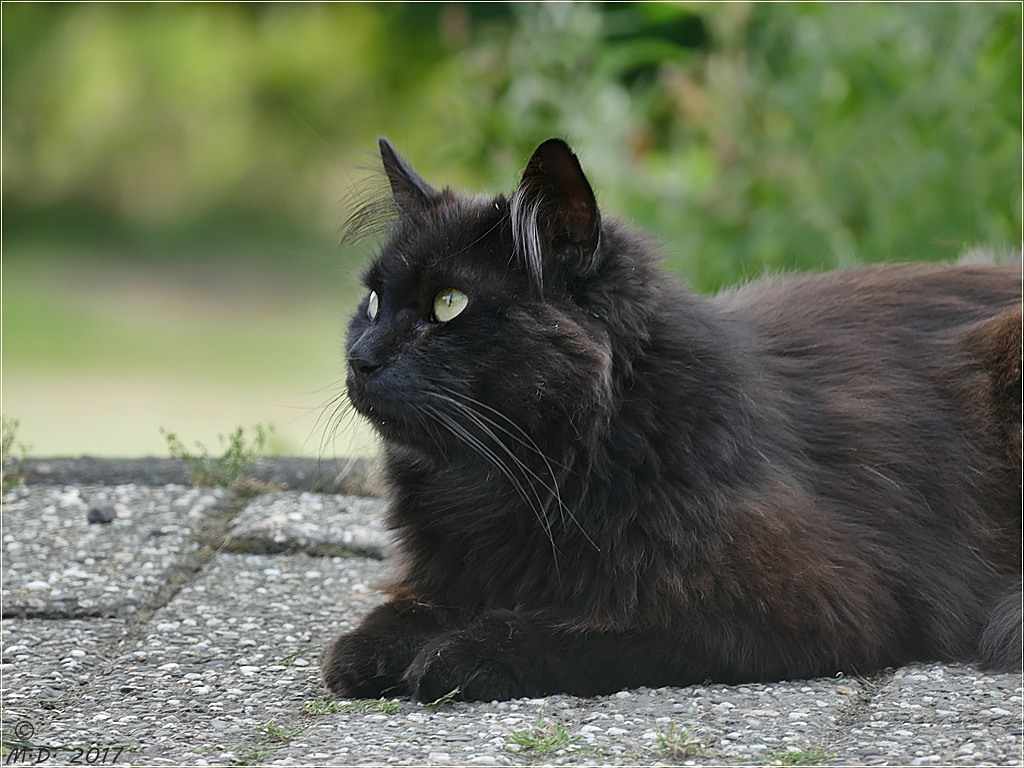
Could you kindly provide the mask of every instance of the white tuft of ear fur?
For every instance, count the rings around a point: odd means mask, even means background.
[[[534,179],[524,177],[523,181],[512,197],[510,208],[514,249],[519,259],[527,268],[531,283],[538,294],[542,293],[543,285],[543,263],[544,243],[540,231],[539,218],[544,199],[539,191],[530,187],[539,186]]]

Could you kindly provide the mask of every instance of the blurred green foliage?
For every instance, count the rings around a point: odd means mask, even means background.
[[[604,209],[657,233],[672,264],[703,290],[768,269],[829,267],[862,260],[951,258],[973,243],[1017,247],[1021,240],[1021,7],[1020,3],[750,4],[633,3],[619,4],[22,4],[2,6],[4,242],[63,237],[65,241],[191,231],[203,239],[224,228],[242,240],[301,243],[301,232],[334,234],[360,166],[372,166],[374,136],[386,133],[432,182],[481,190],[510,189],[534,145],[550,135],[566,136],[580,154]]]

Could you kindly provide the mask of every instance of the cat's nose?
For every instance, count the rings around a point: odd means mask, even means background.
[[[372,328],[364,331],[358,339],[347,349],[347,359],[349,371],[359,377],[367,377],[381,367],[387,356],[379,333]]]
[[[368,355],[354,354],[350,354],[348,358],[348,365],[350,370],[361,376],[367,376],[381,367],[380,361],[372,358]]]

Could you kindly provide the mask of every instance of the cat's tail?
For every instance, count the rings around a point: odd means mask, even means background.
[[[978,325],[968,334],[968,345],[987,370],[990,377],[991,408],[1007,466],[1019,483],[1024,457],[1024,424],[1022,420],[1022,349],[1024,345],[1024,306],[1018,305]],[[990,609],[978,646],[979,659],[983,667],[1001,672],[1021,672],[1024,654],[1024,582],[1018,575],[1009,579]],[[1013,526],[1003,530],[1009,538],[1018,535],[1020,516],[1006,522]],[[1015,546],[1016,562],[1020,562],[1020,538],[1014,544],[1012,538],[1007,543],[1011,548]],[[1020,514],[1019,494],[1016,503],[1011,505],[1014,513]]]
[[[1021,630],[1024,625],[1024,589],[1021,581],[1017,580],[1003,596],[995,602],[979,640],[979,660],[983,668],[1001,672],[1021,672],[1024,667],[1024,635]]]

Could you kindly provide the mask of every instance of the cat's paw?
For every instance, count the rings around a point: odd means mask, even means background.
[[[407,692],[399,674],[394,673],[394,662],[388,652],[390,648],[380,642],[380,638],[370,636],[357,631],[340,637],[327,649],[322,668],[322,678],[327,689],[339,699],[374,698],[403,694]]]
[[[453,694],[458,699],[484,701],[501,700],[540,695],[540,689],[529,681],[529,675],[516,668],[514,660],[492,641],[470,630],[461,630],[437,637],[420,651],[404,675],[406,686],[414,698],[424,702],[431,702]]]
[[[324,683],[330,692],[340,698],[376,698],[382,696],[402,695],[408,692],[402,677],[409,665],[427,642],[441,632],[433,609],[429,605],[412,600],[401,602],[391,602],[380,605],[370,612],[355,631],[341,636],[326,650],[322,670]]]

